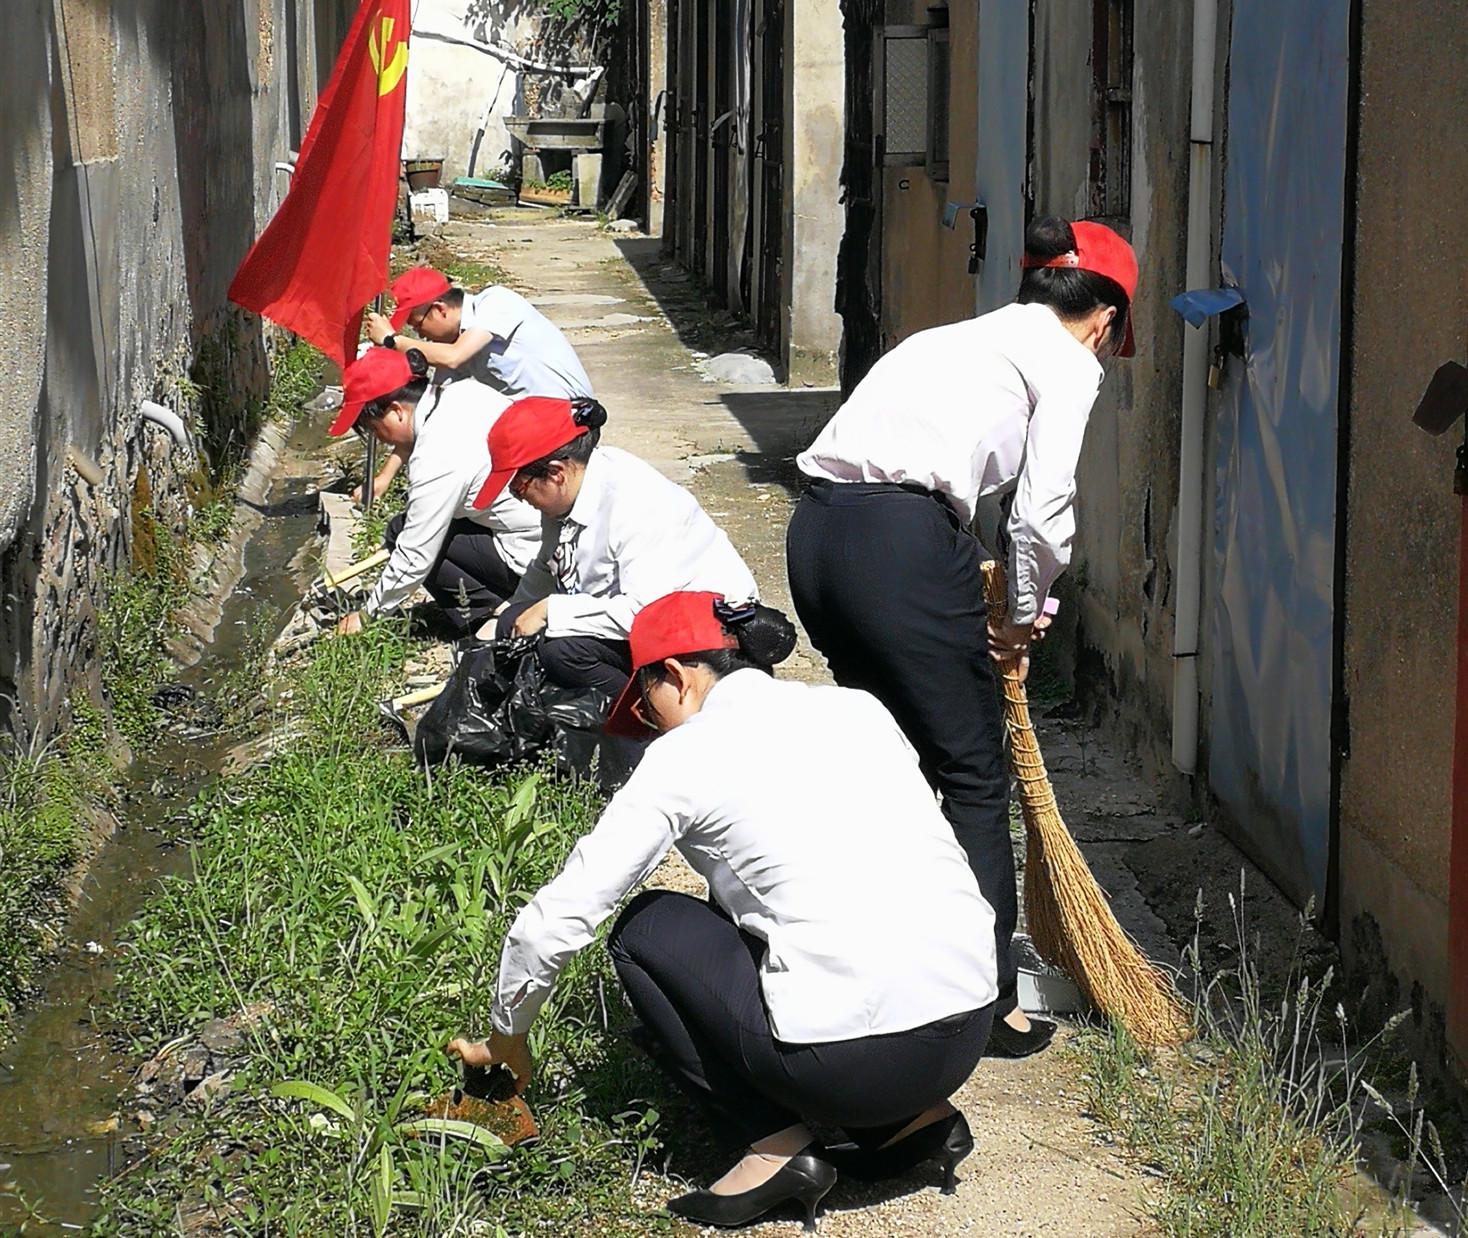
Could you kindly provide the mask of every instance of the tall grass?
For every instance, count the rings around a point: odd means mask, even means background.
[[[632,1171],[655,1141],[656,1112],[627,1098],[648,1095],[650,1073],[604,1036],[611,994],[604,950],[589,948],[568,969],[531,1038],[539,1066],[530,1100],[544,1131],[538,1143],[508,1154],[492,1142],[420,1137],[410,1126],[424,1099],[451,1087],[456,1073],[441,1048],[458,1031],[485,1033],[500,943],[513,916],[593,821],[599,805],[591,790],[525,770],[506,777],[454,765],[425,778],[406,754],[383,747],[374,709],[406,653],[404,640],[389,624],[378,624],[358,638],[326,642],[293,693],[303,704],[301,737],[267,764],[205,794],[193,808],[196,878],[169,882],[138,920],[123,971],[123,1011],[141,1048],[154,1048],[208,1018],[259,1011],[249,1037],[249,1065],[230,1096],[205,1119],[182,1125],[142,1170],[109,1186],[100,1232],[163,1230],[191,1199],[226,1229],[251,1234],[457,1233],[480,1221],[513,1234],[544,1225],[560,1231],[647,1232],[631,1201]]]
[[[78,706],[64,745],[24,752],[13,745],[0,752],[0,1033],[34,984],[47,956],[48,937],[65,907],[60,887],[80,851],[84,824],[92,813],[101,811],[105,792],[103,734],[100,718],[90,707]]]
[[[1079,1037],[1091,1115],[1160,1180],[1151,1211],[1162,1232],[1178,1238],[1273,1238],[1395,1233],[1418,1184],[1415,1171],[1431,1161],[1439,1185],[1447,1187],[1441,1140],[1426,1148],[1413,1068],[1402,1131],[1412,1137],[1408,1164],[1390,1194],[1367,1191],[1355,1173],[1364,1129],[1390,1106],[1370,1081],[1405,1013],[1391,1020],[1380,1034],[1356,1043],[1329,968],[1316,979],[1304,974],[1297,953],[1281,992],[1271,996],[1260,976],[1259,943],[1250,941],[1243,918],[1241,897],[1229,896],[1238,948],[1238,967],[1202,979],[1196,937],[1186,960],[1197,978],[1194,999],[1198,1038],[1175,1052],[1147,1054],[1119,1026],[1091,1030]]]

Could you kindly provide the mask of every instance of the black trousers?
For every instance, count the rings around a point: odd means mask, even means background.
[[[578,636],[542,639],[538,647],[538,655],[550,681],[567,688],[604,688],[614,697],[621,692],[630,677],[632,667],[629,642],[596,637]],[[498,619],[496,630],[499,637],[511,636],[514,622],[532,603],[519,603],[506,609]]]
[[[707,1104],[746,1142],[753,1142],[804,1120],[842,1128],[862,1147],[878,1147],[920,1113],[956,1092],[980,1060],[993,1018],[990,1006],[908,1031],[819,1044],[791,1044],[775,1038],[756,970],[765,947],[706,902],[673,891],[655,890],[638,895],[618,918],[608,942],[611,956],[634,1009],[658,1042],[658,1059],[682,1087]]]
[[[430,595],[443,612],[447,623],[459,636],[477,630],[518,587],[519,577],[501,556],[492,531],[468,519],[456,519],[450,525],[437,559],[424,583]],[[389,551],[395,547],[405,522],[405,515],[401,513],[388,520],[383,543]]]
[[[942,798],[942,808],[995,915],[998,985],[997,1014],[1002,1017],[1016,1007],[1016,972],[1010,949],[1017,918],[1016,871],[1009,829],[1009,783],[1003,739],[1003,722],[989,647],[978,543],[951,512],[931,495],[878,485],[814,483],[807,487],[793,514],[787,537],[788,572],[796,612],[839,685],[870,691],[887,706],[919,755],[925,776]]]

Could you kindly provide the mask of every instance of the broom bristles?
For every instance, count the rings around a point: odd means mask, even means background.
[[[1065,970],[1096,1009],[1116,1021],[1140,1044],[1151,1048],[1178,1044],[1192,1035],[1192,1023],[1168,976],[1148,959],[1117,921],[1107,899],[1063,821],[1041,755],[1030,715],[1025,687],[1016,665],[1001,675],[1012,771],[1018,783],[1028,846],[1024,883],[1026,918],[1032,940],[1041,957]],[[982,565],[989,612],[1000,619],[1007,613],[1007,591],[1003,568],[994,561]]]

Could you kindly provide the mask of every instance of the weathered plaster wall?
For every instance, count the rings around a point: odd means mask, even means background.
[[[5,116],[0,145],[21,175],[0,211],[0,306],[24,306],[10,322],[29,324],[4,376],[7,414],[1,432],[11,465],[0,491],[0,690],[8,723],[25,732],[49,732],[63,717],[70,694],[95,691],[95,614],[112,572],[128,560],[134,490],[150,491],[167,520],[185,514],[185,480],[196,464],[136,414],[142,399],[160,399],[197,423],[216,464],[242,448],[266,374],[262,327],[225,308],[227,282],[275,200],[272,166],[289,149],[292,105],[308,113],[313,95],[288,86],[291,43],[311,34],[318,12],[350,0],[249,0],[179,7],[164,0],[25,0],[30,11],[5,43]],[[198,401],[188,380],[210,388]],[[299,5],[290,24],[285,21],[287,3]]]
[[[466,174],[472,157],[476,177],[489,177],[508,164],[512,142],[503,117],[527,111],[523,90],[544,80],[541,74],[524,75],[493,49],[510,49],[528,57],[533,56],[544,7],[529,0],[420,0],[416,12],[409,66],[403,155],[408,158],[445,158],[444,183]],[[488,108],[488,120],[482,137],[476,136]]]
[[[789,289],[783,303],[788,307],[788,328],[782,332],[787,372],[791,382],[834,383],[841,325],[835,310],[836,261],[845,219],[840,206],[839,153],[844,139],[844,64],[839,0],[800,0],[786,5],[788,84],[786,110],[786,234],[783,246]]]
[[[1171,711],[1172,585],[1181,368],[1181,321],[1167,306],[1184,281],[1191,58],[1190,7],[1159,0],[1137,0],[1135,11],[1131,218],[1107,220],[1131,240],[1138,257],[1141,276],[1133,309],[1138,356],[1107,362],[1108,375],[1090,421],[1078,476],[1076,553],[1065,591],[1078,593],[1082,665],[1118,703],[1122,720],[1157,767],[1166,765]],[[1091,26],[1064,0],[1037,0],[1035,19],[1033,179],[1034,212],[1076,218],[1089,214],[1088,182],[1092,115]]]
[[[965,205],[975,200],[978,74],[978,12],[975,6],[957,3],[948,5],[951,72],[949,98],[950,172],[947,182],[932,179],[924,166],[882,168],[882,348],[884,352],[917,331],[974,315],[975,281],[967,268],[975,230]],[[929,25],[927,0],[887,0],[888,25]],[[949,201],[964,205],[953,229],[943,227],[944,208]]]
[[[1448,891],[1455,671],[1454,621],[1458,603],[1457,545],[1460,505],[1451,488],[1454,453],[1462,428],[1436,440],[1410,425],[1410,415],[1435,368],[1447,359],[1464,359],[1468,320],[1468,157],[1457,137],[1468,108],[1468,82],[1460,71],[1468,52],[1468,25],[1456,0],[1428,0],[1409,7],[1369,0],[1363,7],[1359,156],[1355,196],[1354,350],[1350,368],[1349,473],[1345,528],[1345,688],[1350,701],[1350,756],[1342,765],[1339,832],[1339,911],[1342,942],[1358,972],[1380,979],[1383,964],[1423,990],[1427,1007],[1446,1005],[1449,981]]]

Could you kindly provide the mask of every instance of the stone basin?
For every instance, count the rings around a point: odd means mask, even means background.
[[[598,150],[603,147],[605,135],[605,120],[601,118],[535,118],[520,116],[508,116],[504,121],[508,131],[528,148],[540,150]]]

